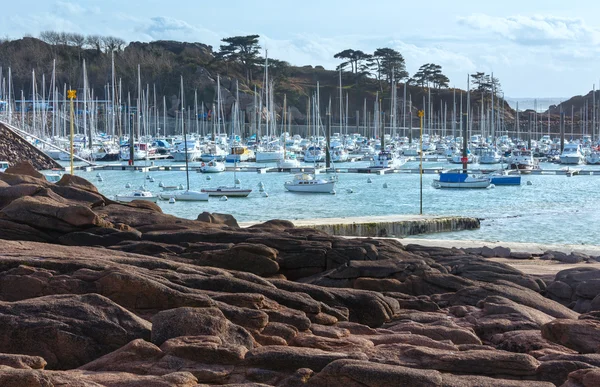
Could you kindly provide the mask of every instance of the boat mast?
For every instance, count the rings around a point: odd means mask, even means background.
[[[467,141],[467,126],[469,125],[470,111],[470,75],[468,75],[467,80],[467,120],[466,125],[463,129],[463,134],[462,132],[463,140],[462,161],[463,169],[463,173],[467,173],[468,156]]]
[[[184,101],[183,80],[183,76],[181,76],[181,81],[180,85],[181,89],[181,103],[182,121],[181,119],[182,125],[182,130],[184,138],[185,159],[186,175],[186,181],[187,191],[189,191],[189,177],[188,162],[188,158],[187,141],[186,132],[183,115],[184,115]]]

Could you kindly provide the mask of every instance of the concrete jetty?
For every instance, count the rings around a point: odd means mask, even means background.
[[[308,227],[323,231],[336,236],[371,237],[402,237],[414,235],[477,229],[481,226],[478,218],[454,216],[408,215],[389,215],[386,216],[352,217],[291,220],[296,227]],[[248,227],[258,222],[247,222],[239,224],[243,227]]]

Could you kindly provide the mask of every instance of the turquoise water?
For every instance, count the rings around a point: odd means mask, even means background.
[[[600,207],[597,203],[600,171],[597,176],[523,176],[521,186],[511,186],[482,190],[436,190],[430,185],[436,175],[423,175],[423,214],[472,216],[483,219],[479,230],[429,235],[425,238],[551,243],[599,244],[597,238],[600,233]],[[287,173],[274,173],[236,172],[242,187],[254,189],[248,198],[231,198],[226,202],[213,197],[207,202],[158,202],[164,212],[185,218],[194,219],[203,211],[229,213],[235,216],[238,221],[263,221],[276,218],[289,220],[315,218],[367,216],[419,213],[419,174],[376,175],[341,173],[336,188],[337,194],[299,194],[285,191],[282,184],[294,176]],[[97,181],[96,172],[77,171],[77,174],[93,182],[103,194],[109,197],[130,191],[124,187],[129,182],[134,189],[145,183],[148,189],[155,193],[160,192],[159,182],[168,185],[185,184],[186,176],[184,171],[161,171],[148,173],[155,179],[154,183],[146,182],[144,173],[128,171],[101,171],[104,182]],[[207,176],[193,171],[190,175],[190,189],[198,190],[202,188],[233,184],[233,172],[210,175],[213,180],[207,181]],[[336,165],[340,168],[366,166],[366,161]],[[450,163],[424,163],[425,168],[443,166],[449,169]],[[261,181],[269,197],[263,197],[257,188]],[[545,169],[559,169],[558,164],[541,165]],[[406,163],[405,168],[418,168],[418,162]],[[155,164],[172,164],[172,161],[159,161]],[[190,168],[200,165],[192,162]],[[382,188],[385,182],[389,188]]]

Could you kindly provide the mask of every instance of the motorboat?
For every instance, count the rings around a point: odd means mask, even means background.
[[[584,157],[581,148],[581,144],[571,143],[569,144],[565,144],[563,151],[559,158],[561,164],[580,164],[584,161]]]
[[[400,159],[393,153],[389,151],[381,151],[372,161],[368,169],[390,169],[399,168],[407,162],[404,158]]]
[[[205,146],[205,150],[201,153],[201,160],[204,162],[208,162],[213,160],[220,161],[224,161],[228,153],[223,149],[222,149],[220,145],[215,143],[210,143]]]
[[[225,163],[214,160],[212,160],[207,163],[203,162],[202,162],[201,166],[199,169],[200,172],[205,173],[219,173],[225,171]]]
[[[502,158],[502,157],[495,149],[491,148],[482,149],[479,159],[480,164],[496,164],[501,162]]]
[[[291,192],[316,193],[335,193],[335,180],[331,179],[318,179],[313,175],[304,173],[295,175],[293,180],[284,183],[284,187]]]
[[[586,164],[592,165],[596,165],[600,164],[600,150],[593,150],[586,156],[585,161],[586,159]]]
[[[451,163],[456,164],[462,164],[462,160],[463,156],[462,157],[462,152],[454,152],[450,160]],[[467,158],[467,164],[471,164],[480,162],[479,161],[479,157],[473,154],[468,151]]]
[[[167,193],[159,193],[158,196],[161,200],[169,200],[173,198],[177,201],[209,201],[209,194],[205,192],[194,191],[190,190],[184,190],[186,191]]]
[[[158,201],[159,197],[146,190],[144,187],[140,187],[140,189],[131,192],[127,194],[119,195],[115,195],[115,201],[127,203],[135,200],[139,200],[148,201],[156,203]]]
[[[284,150],[282,146],[278,145],[278,141],[274,141],[270,143],[264,148],[258,148],[255,153],[256,161],[257,163],[262,162],[276,162],[284,158]]]
[[[490,178],[492,184],[496,186],[511,185],[521,185],[521,176],[519,170],[498,170],[485,175]]]
[[[491,183],[491,179],[488,177],[465,173],[461,171],[448,171],[439,173],[439,179],[434,180],[432,184],[434,188],[465,188],[480,189],[489,187]]]
[[[185,161],[186,157],[189,162],[192,162],[201,158],[202,152],[199,143],[195,140],[189,139],[179,143],[170,153],[174,160],[174,161],[178,162]]]
[[[0,161],[0,172],[5,172],[9,167],[9,162],[7,161]]]
[[[226,157],[226,162],[244,162],[249,160],[249,159],[254,157],[254,152],[249,149],[245,146],[241,145],[233,146],[232,145],[230,153]]]
[[[325,161],[325,153],[320,147],[316,146],[312,146],[308,147],[304,155],[304,161],[310,163],[321,162]]]
[[[535,170],[540,169],[539,165],[534,161],[533,154],[530,150],[524,149],[519,150],[513,150],[509,159],[510,169],[515,169],[519,170],[521,174],[528,174]]]
[[[295,155],[285,155],[287,156],[283,159],[278,161],[277,163],[277,167],[281,169],[286,169],[299,168],[301,164],[299,160],[297,159]]]

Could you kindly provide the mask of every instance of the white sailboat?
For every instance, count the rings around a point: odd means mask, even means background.
[[[285,145],[287,141],[287,136],[288,132],[284,130],[284,139],[283,158],[277,162],[277,168],[286,169],[299,168],[300,164],[299,160],[294,155],[290,155],[286,150]],[[287,105],[287,98],[284,94],[284,104],[283,111],[284,115],[283,120],[283,126],[285,126],[286,118],[288,119],[288,127],[291,126],[291,112],[290,114],[286,111]]]
[[[148,201],[156,203],[159,197],[148,191],[144,185],[141,185],[138,189],[128,193],[115,195],[115,201],[127,203],[136,200],[141,200]],[[141,113],[142,95],[141,86],[140,65],[138,65],[138,97],[136,115],[137,113],[137,119],[138,131],[141,124]]]
[[[186,189],[185,191],[169,193],[170,194],[160,193],[158,197],[162,200],[170,200],[174,198],[176,202],[177,201],[208,201],[209,198],[209,194],[205,192],[194,191],[189,189],[189,167],[188,162],[189,158],[187,153],[188,147],[184,145],[184,154],[186,173]],[[181,77],[181,99],[182,113],[183,111],[184,102],[183,83],[183,77]],[[185,126],[185,121],[182,114],[182,119],[181,121],[184,138],[185,140],[187,137]]]

